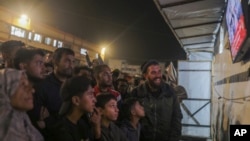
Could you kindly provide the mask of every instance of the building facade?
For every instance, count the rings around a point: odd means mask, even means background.
[[[78,64],[86,65],[87,64],[85,56],[87,51],[90,57],[90,61],[96,58],[98,53],[101,53],[101,49],[96,45],[85,40],[68,33],[62,31],[52,27],[39,22],[33,21],[24,15],[20,15],[3,7],[0,7],[0,43],[4,42],[8,40],[19,40],[25,43],[27,47],[33,47],[42,49],[46,52],[53,52],[55,49],[63,47],[71,48],[75,52],[76,62]]]

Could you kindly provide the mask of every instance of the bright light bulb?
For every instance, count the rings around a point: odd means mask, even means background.
[[[29,22],[29,20],[28,16],[23,14],[23,15],[20,16],[19,21],[20,25],[25,26],[27,26]]]
[[[106,48],[104,48],[106,47],[102,48],[101,53],[103,56],[105,54]]]

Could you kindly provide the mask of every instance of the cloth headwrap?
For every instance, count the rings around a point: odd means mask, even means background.
[[[24,75],[25,76],[26,76],[23,71],[16,70],[12,69],[3,69],[1,70],[0,71],[0,141],[43,141],[43,138],[39,132],[35,129],[31,123],[29,118],[25,111],[21,111],[12,107],[10,103],[10,99],[15,93],[19,85],[20,78]]]

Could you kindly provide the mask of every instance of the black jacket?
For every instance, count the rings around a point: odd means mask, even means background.
[[[48,141],[83,141],[87,140],[84,136],[84,131],[79,124],[74,124],[65,117],[58,119],[56,123],[48,129],[50,133],[48,139],[49,137]]]
[[[147,82],[145,82],[145,83],[139,86],[132,91],[131,95],[140,99],[144,107],[145,112],[145,116],[141,121],[142,127],[143,127],[141,131],[141,140],[144,141],[177,141],[180,139],[182,126],[181,123],[182,115],[177,97],[172,88],[167,84],[163,83],[160,90],[158,92],[154,93],[151,92]]]
[[[128,141],[125,135],[120,128],[113,123],[110,123],[110,124],[109,128],[107,128],[103,126],[101,128],[101,141]]]
[[[46,128],[44,129],[40,129],[37,124],[36,122],[40,120],[40,115],[42,105],[43,106],[47,108],[50,115],[49,117],[45,119],[45,122],[46,126],[47,127],[55,123],[57,118],[60,107],[62,103],[61,95],[60,94],[60,90],[62,83],[61,81],[57,79],[54,73],[51,73],[45,80],[36,85],[35,85],[34,104],[34,108],[30,111],[28,111],[28,114],[34,126],[42,133],[45,138],[46,139],[49,133],[46,130]]]

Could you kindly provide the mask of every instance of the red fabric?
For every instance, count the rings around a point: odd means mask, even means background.
[[[114,95],[117,99],[118,100],[119,100],[120,94],[119,92],[114,90],[110,88],[108,88],[108,92]],[[101,92],[98,86],[95,86],[94,89],[94,93],[95,97],[101,93]]]

